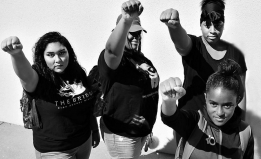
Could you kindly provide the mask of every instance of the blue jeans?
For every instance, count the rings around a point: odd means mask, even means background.
[[[118,135],[115,134],[108,130],[103,121],[101,117],[100,123],[100,127],[103,138],[108,151],[111,157],[111,159],[138,159],[141,154],[141,151],[145,143],[147,136],[143,137],[126,137]]]
[[[36,150],[35,149],[36,159],[89,159],[90,154],[92,146],[92,135],[90,135],[89,139],[84,143],[80,146],[69,150],[57,152],[50,152],[42,153]]]

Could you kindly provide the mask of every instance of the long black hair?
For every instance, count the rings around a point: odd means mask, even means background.
[[[77,78],[77,77],[83,80],[82,82],[87,85],[87,81],[86,81],[84,76],[86,75],[84,68],[81,67],[78,61],[75,53],[71,45],[67,39],[62,35],[58,32],[49,32],[40,37],[39,39],[35,44],[33,48],[34,55],[33,59],[34,65],[33,63],[33,68],[36,70],[39,75],[44,77],[51,85],[50,84],[42,86],[46,91],[44,92],[48,92],[45,94],[51,93],[47,90],[51,90],[52,87],[56,86],[60,86],[61,82],[61,74],[55,72],[48,67],[44,58],[44,52],[48,44],[58,42],[67,48],[69,55],[69,62],[67,67],[64,72],[67,76]]]
[[[237,96],[237,101],[238,103],[242,100],[243,96],[245,90],[244,90],[242,81],[240,77],[241,73],[241,68],[239,64],[233,60],[231,59],[226,59],[219,64],[218,69],[218,70],[209,77],[206,84],[206,93],[208,93],[210,89],[214,89],[218,87],[222,87],[225,89],[233,91]]]

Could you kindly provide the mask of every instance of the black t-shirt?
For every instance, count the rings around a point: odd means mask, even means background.
[[[182,61],[184,69],[184,81],[183,86],[186,91],[186,95],[182,97],[179,101],[178,108],[186,109],[191,110],[199,110],[205,103],[205,99],[204,94],[208,77],[217,70],[218,64],[222,61],[226,59],[231,59],[237,62],[241,67],[242,73],[245,73],[247,69],[244,56],[241,51],[232,45],[228,43],[228,48],[226,54],[222,59],[218,60],[213,59],[206,49],[205,45],[202,40],[202,37],[197,37],[193,35],[189,35],[192,41],[192,46],[191,50],[187,56],[182,56]]]
[[[92,113],[93,105],[95,101],[95,98],[93,98],[93,92],[87,86],[83,84],[83,79],[75,79],[72,77],[63,76],[61,84],[59,87],[51,87],[51,96],[45,96],[43,92],[45,88],[40,86],[47,85],[52,85],[52,83],[47,80],[42,76],[38,72],[39,80],[36,90],[32,93],[26,93],[34,98],[37,98],[36,103],[36,107],[41,121],[43,126],[42,128],[33,128],[33,139],[34,145],[37,150],[41,152],[60,151],[67,150],[77,147],[84,143],[89,137],[91,133],[90,121]],[[85,75],[86,79],[88,77]]]
[[[141,54],[139,55],[133,55],[125,52],[118,68],[115,71],[108,67],[104,59],[104,49],[99,57],[98,66],[102,88],[102,91],[105,92],[105,96],[107,103],[106,107],[104,111],[103,119],[105,124],[109,130],[116,134],[127,136],[144,136],[151,132],[156,119],[158,104],[158,87],[152,89],[151,84],[151,80],[149,76],[145,73],[140,72],[136,69],[134,65],[129,59],[134,59],[139,65],[145,63],[152,67],[156,71],[150,60]],[[135,114],[142,116],[147,120],[150,126],[150,130],[141,131],[135,134],[130,134],[129,132],[136,128],[131,127],[129,124],[134,115]],[[144,97],[149,94],[149,97]]]

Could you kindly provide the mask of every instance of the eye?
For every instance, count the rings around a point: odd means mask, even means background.
[[[46,56],[53,57],[54,57],[54,54],[52,53],[47,53]]]
[[[67,53],[66,51],[61,51],[60,50],[59,55],[63,55]]]
[[[207,21],[203,22],[203,25],[207,28],[209,29],[211,25],[211,22]]]
[[[227,105],[223,106],[225,109],[229,109],[233,106],[231,105]]]
[[[218,105],[218,104],[214,102],[210,102],[210,105],[213,107],[217,107]]]

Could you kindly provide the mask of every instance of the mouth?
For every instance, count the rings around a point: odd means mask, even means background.
[[[208,36],[208,38],[212,40],[217,38],[217,36]]]
[[[53,66],[58,69],[61,68],[62,68],[63,65],[55,65],[57,66]]]
[[[219,122],[223,122],[225,119],[226,118],[215,117],[215,121],[216,120]]]

